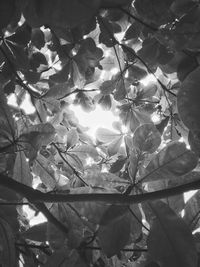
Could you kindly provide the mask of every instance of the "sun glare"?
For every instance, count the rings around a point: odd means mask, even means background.
[[[119,117],[115,115],[110,111],[106,111],[104,110],[99,106],[97,106],[95,110],[89,113],[84,111],[80,106],[71,105],[71,107],[70,107],[75,113],[77,118],[78,118],[80,125],[84,126],[89,128],[87,132],[92,138],[96,138],[95,137],[96,130],[100,127],[102,127],[112,130],[116,131],[115,130],[112,125],[113,122],[115,121],[119,121]]]

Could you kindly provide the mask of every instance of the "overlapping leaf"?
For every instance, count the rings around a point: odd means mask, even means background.
[[[190,150],[187,149],[185,144],[180,142],[175,142],[170,143],[157,154],[150,162],[146,168],[146,173],[142,179],[144,181],[152,181],[166,179],[173,179],[183,175],[194,169],[197,164],[198,159],[194,153]]]

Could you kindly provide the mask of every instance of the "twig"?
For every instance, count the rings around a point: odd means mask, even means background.
[[[126,249],[122,249],[121,251],[126,252],[146,252],[149,251],[145,248],[138,248],[132,249],[124,248]],[[93,246],[87,246],[83,248],[80,249],[84,249],[97,250],[102,250],[102,248],[101,247]]]
[[[87,186],[89,186],[82,178],[79,174],[77,170],[68,162],[62,154],[64,152],[61,152],[57,145],[54,143],[51,144],[56,148],[56,149],[59,155],[66,164],[71,168],[73,172],[77,177],[80,181],[81,181]]]

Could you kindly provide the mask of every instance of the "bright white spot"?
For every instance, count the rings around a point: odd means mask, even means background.
[[[185,212],[184,208],[181,212],[181,217],[183,218],[185,214]]]
[[[123,32],[117,33],[116,32],[115,37],[119,42],[123,40],[124,36],[124,32],[125,34],[124,30]]]
[[[148,75],[144,78],[141,80],[139,81],[145,86],[146,86],[150,83],[152,82],[156,82],[157,81],[153,74],[150,74]]]
[[[47,221],[46,217],[45,217],[40,211],[38,215],[33,217],[30,221],[29,224],[30,222],[30,226],[34,226],[35,225],[40,224]]]
[[[16,96],[13,92],[12,94],[9,95],[7,101],[8,105],[15,107],[18,107]]]
[[[128,128],[124,125],[122,125],[121,128],[123,134],[127,134],[128,132]]]
[[[74,112],[79,121],[80,125],[85,126],[83,127],[87,127],[90,129],[86,132],[94,139],[96,130],[101,127],[115,131],[115,130],[112,125],[113,121],[119,121],[119,117],[114,115],[111,111],[107,111],[103,110],[100,106],[97,106],[95,110],[91,112],[84,112],[84,110],[79,106],[71,105],[70,107]]]
[[[151,119],[153,123],[159,123],[160,122],[160,118],[159,114],[155,113],[154,112],[151,116]]]
[[[26,214],[26,216],[29,221],[30,226],[31,226],[47,221],[43,214],[41,213],[39,213],[36,217],[35,215],[35,211],[33,210],[28,206],[25,206],[24,204],[23,209]]]
[[[184,193],[184,200],[186,204],[187,202],[198,190],[193,190],[191,191],[190,191],[186,193]]]
[[[94,162],[93,158],[89,157],[86,159],[86,164],[89,166],[91,166]]]
[[[114,75],[118,73],[119,71],[119,69],[117,68],[113,68],[112,70],[111,68],[111,73]]]
[[[35,108],[32,104],[30,98],[30,96],[26,93],[24,100],[20,106],[21,109],[24,110],[24,111],[27,115],[32,114],[35,112]]]

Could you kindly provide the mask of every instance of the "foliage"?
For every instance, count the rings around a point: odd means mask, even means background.
[[[0,224],[1,242],[0,265],[5,267],[24,266],[39,266],[104,267],[108,266],[145,267],[182,267],[200,267],[199,224],[200,204],[199,198],[200,180],[199,158],[200,154],[200,95],[199,91],[200,73],[199,62],[200,40],[200,4],[198,0],[60,0],[56,1],[50,0],[1,0],[0,5],[0,85]],[[99,105],[104,109],[117,114],[120,120],[113,123],[114,131],[102,127],[97,130],[95,138],[88,135],[87,129],[80,124],[76,115],[70,108],[74,105],[80,105],[85,112],[92,112]],[[33,226],[26,211],[27,205],[36,217],[40,211],[46,217],[46,221]],[[184,193],[196,188],[193,196],[186,202]],[[27,98],[32,111],[22,108]]]

